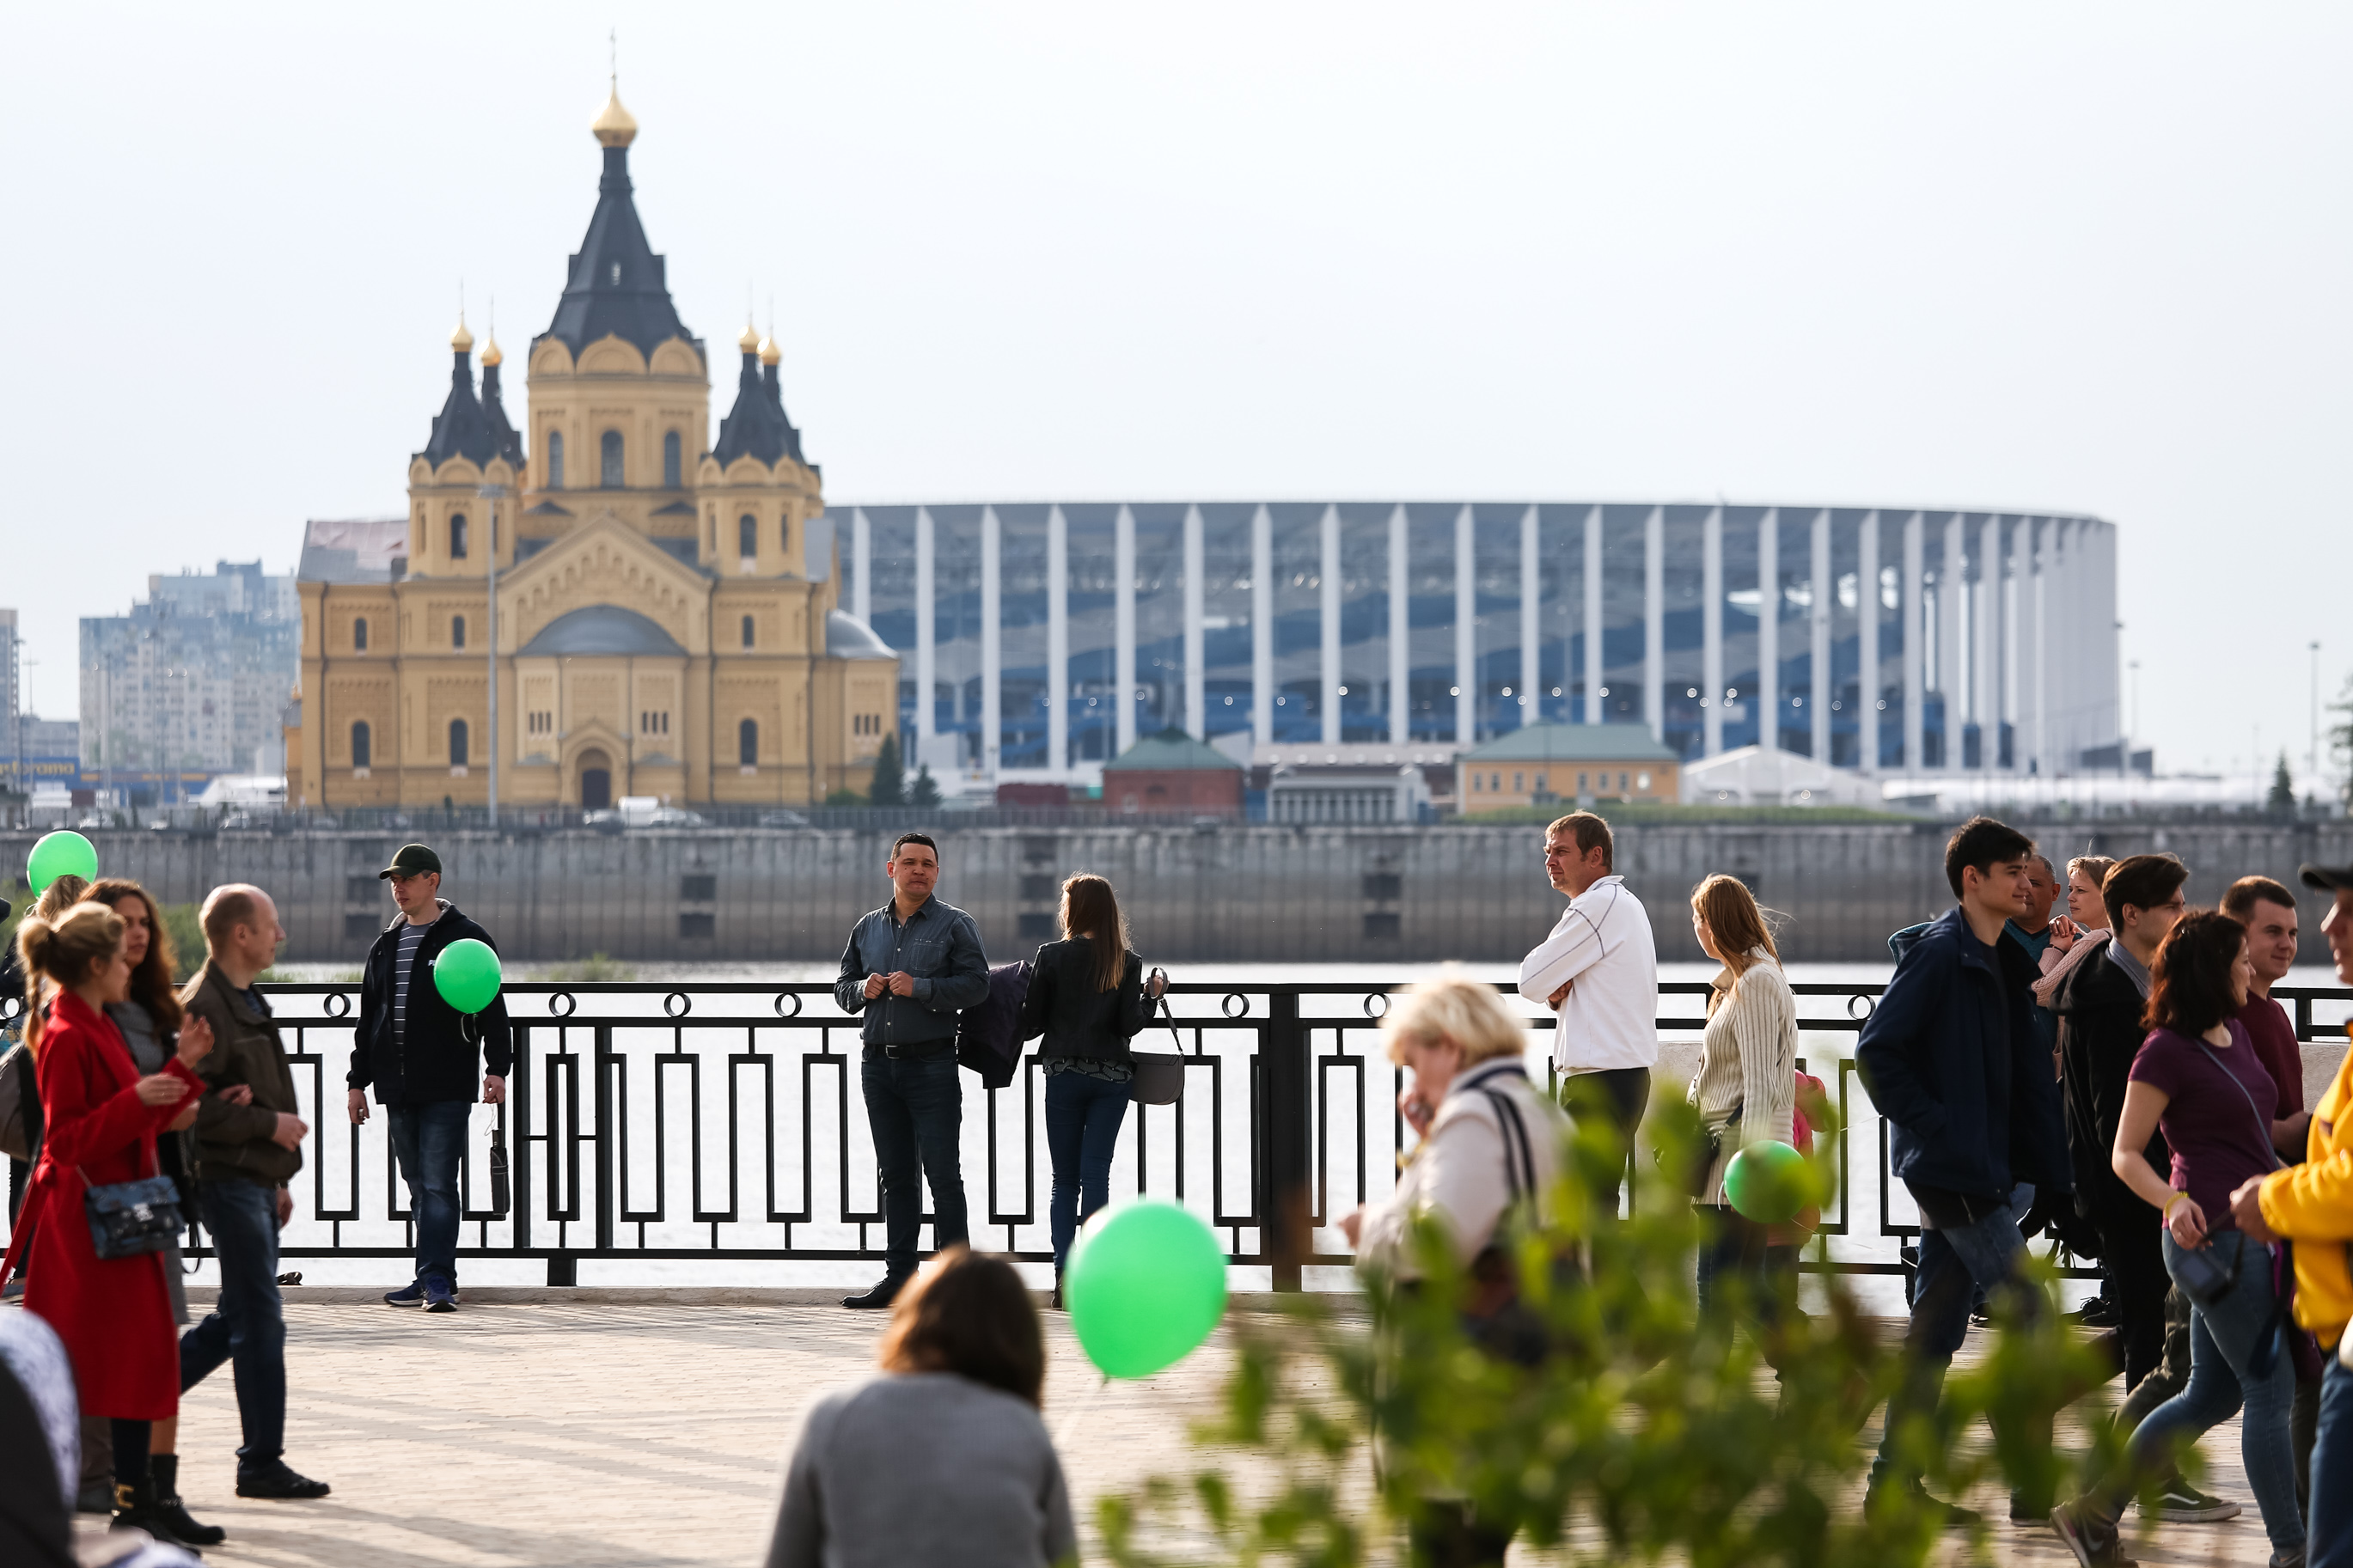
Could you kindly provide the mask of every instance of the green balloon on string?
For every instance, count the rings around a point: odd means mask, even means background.
[[[433,961],[433,981],[440,995],[460,1014],[478,1014],[497,998],[503,977],[496,951],[480,939],[463,938],[450,943]]]
[[[1737,1213],[1755,1223],[1771,1225],[1788,1223],[1805,1205],[1810,1186],[1805,1156],[1791,1145],[1776,1140],[1749,1144],[1736,1154],[1726,1168],[1724,1184],[1725,1199]]]
[[[1215,1235],[1199,1216],[1166,1201],[1141,1199],[1104,1208],[1090,1218],[1068,1258],[1062,1287],[1075,1335],[1092,1362],[1109,1377],[1143,1378],[1174,1364],[1200,1345],[1218,1323],[1225,1308],[1227,1260]]]
[[[46,835],[34,845],[27,862],[27,883],[37,896],[59,877],[71,875],[90,880],[97,879],[99,864],[96,850],[90,840],[77,831],[64,830]]]

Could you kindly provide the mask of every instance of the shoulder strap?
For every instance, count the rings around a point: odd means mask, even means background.
[[[1518,1110],[1501,1090],[1482,1086],[1480,1092],[1493,1105],[1504,1150],[1504,1169],[1511,1202],[1515,1205],[1534,1193],[1536,1186],[1527,1131]]]
[[[2243,1079],[2234,1073],[2202,1038],[2191,1035],[2192,1040],[2241,1091],[2255,1118],[2261,1145],[2271,1158],[2274,1169],[2282,1168],[2284,1164],[2272,1142],[2270,1121],[2256,1104]]]

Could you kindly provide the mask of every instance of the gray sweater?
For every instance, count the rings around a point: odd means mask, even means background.
[[[812,1408],[787,1470],[778,1516],[765,1561],[768,1568],[898,1568],[917,1563],[969,1568],[1044,1568],[1078,1561],[1072,1515],[1062,1474],[1040,1412],[1013,1395],[950,1373],[886,1374],[823,1399]]]

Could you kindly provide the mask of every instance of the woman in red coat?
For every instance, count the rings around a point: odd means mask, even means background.
[[[19,927],[18,942],[27,968],[48,977],[58,987],[46,1015],[34,1013],[26,1035],[34,1054],[47,1132],[0,1276],[5,1281],[23,1250],[28,1264],[24,1305],[57,1331],[72,1361],[82,1411],[112,1421],[119,1524],[158,1531],[147,1460],[151,1422],[176,1415],[179,1382],[177,1340],[159,1253],[100,1260],[83,1205],[85,1186],[131,1182],[157,1173],[157,1131],[192,1121],[203,1085],[191,1066],[211,1047],[210,1031],[183,1032],[177,1055],[158,1073],[142,1078],[105,1006],[126,999],[132,972],[123,951],[123,920],[102,904],[82,903],[49,921],[30,917]]]

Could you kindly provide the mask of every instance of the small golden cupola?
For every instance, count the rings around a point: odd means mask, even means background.
[[[599,144],[607,148],[627,148],[631,144],[638,130],[638,123],[618,100],[617,79],[612,87],[607,104],[592,122],[591,130]]]
[[[460,321],[449,338],[449,345],[452,351],[460,355],[470,355],[475,341],[461,315]]]

